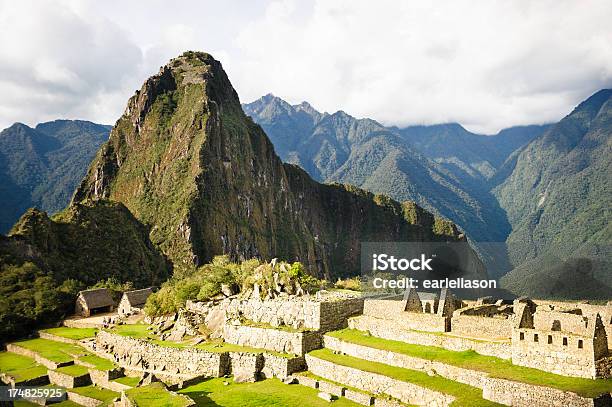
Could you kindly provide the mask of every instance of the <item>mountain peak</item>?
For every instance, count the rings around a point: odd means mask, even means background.
[[[312,273],[328,277],[357,272],[359,268],[358,245],[362,238],[402,240],[418,239],[433,240],[458,239],[455,233],[443,233],[435,229],[433,215],[417,227],[403,216],[400,204],[381,207],[369,196],[316,183],[303,173],[284,165],[263,130],[246,117],[239,104],[238,97],[220,64],[208,54],[188,52],[172,60],[155,75],[148,79],[130,100],[125,114],[119,119],[74,196],[73,204],[88,199],[108,199],[123,203],[137,219],[150,228],[150,238],[178,269],[190,269],[212,259],[214,255],[227,254],[236,259],[256,257],[270,259],[276,257],[303,262]],[[356,226],[351,221],[358,215],[377,220]],[[274,103],[283,99],[265,96]],[[295,117],[305,119],[302,114]]]

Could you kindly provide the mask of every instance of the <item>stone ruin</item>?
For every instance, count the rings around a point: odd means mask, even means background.
[[[349,326],[364,331],[368,331],[379,337],[419,344],[444,347],[454,350],[473,350],[483,354],[512,360],[514,364],[535,368],[563,375],[589,378],[608,377],[612,376],[612,353],[609,349],[611,340],[609,334],[612,323],[612,305],[600,306],[582,304],[534,302],[528,298],[521,297],[510,303],[488,297],[481,298],[476,301],[465,302],[457,300],[448,289],[443,289],[439,294],[418,292],[414,289],[407,289],[403,296],[392,295],[365,299],[363,315],[350,319]],[[444,333],[449,336],[434,339],[418,332]]]

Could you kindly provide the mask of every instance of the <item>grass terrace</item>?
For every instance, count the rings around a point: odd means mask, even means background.
[[[80,340],[89,338],[93,338],[97,332],[97,328],[83,328],[61,327],[45,329],[40,332],[43,332],[61,337],[74,340]]]
[[[157,382],[147,386],[133,388],[125,391],[126,396],[137,405],[151,407],[166,407],[170,406],[175,407],[180,407],[188,405],[187,400],[186,400],[178,395],[172,393],[167,390],[162,383]]]
[[[114,363],[109,360],[93,354],[87,354],[89,355],[80,356],[78,361],[84,362],[90,365],[93,365],[95,369],[103,371],[113,370],[117,367]]]
[[[216,406],[227,407],[272,407],[301,406],[318,407],[329,406],[330,403],[317,397],[318,390],[299,385],[286,385],[276,378],[252,383],[235,383],[232,378],[213,378],[185,388],[179,391],[191,398],[201,407],[212,407]],[[342,397],[332,403],[337,407],[356,407],[360,405]]]
[[[425,372],[396,367],[380,363],[368,361],[350,356],[338,354],[334,354],[330,349],[320,349],[310,352],[309,354],[316,357],[336,364],[361,370],[366,372],[383,375],[401,381],[413,384],[436,391],[454,396],[455,400],[451,405],[457,407],[469,407],[502,406],[499,404],[483,399],[481,389],[470,386],[438,376],[430,376]]]
[[[531,368],[514,365],[508,360],[479,354],[473,351],[457,352],[438,347],[410,344],[403,342],[378,338],[357,330],[345,329],[339,331],[331,332],[327,335],[352,343],[373,348],[404,354],[410,356],[443,363],[467,369],[476,370],[488,373],[492,377],[554,388],[565,391],[570,391],[585,397],[592,398],[603,394],[612,392],[612,379],[591,379],[567,377]]]
[[[115,379],[111,380],[113,381],[122,384],[132,387],[136,387],[140,381],[140,377],[137,377],[125,376]]]
[[[120,335],[140,339],[158,339],[157,335],[154,335],[152,331],[153,327],[148,324],[126,324],[122,325],[117,325],[108,331]]]
[[[68,390],[72,393],[74,393],[101,401],[105,405],[109,405],[115,398],[120,397],[119,393],[106,389],[93,385],[88,386],[75,388]]]
[[[15,345],[28,349],[37,353],[41,356],[52,361],[59,363],[69,362],[81,356],[89,354],[84,348],[76,345],[39,338],[31,339],[15,342]]]
[[[47,375],[47,368],[36,363],[34,359],[24,356],[9,352],[0,352],[0,372],[14,377],[16,382],[20,382]]]
[[[57,369],[54,371],[61,373],[71,376],[76,377],[82,376],[88,374],[88,370],[86,367],[78,365],[71,365],[67,366],[64,366]]]

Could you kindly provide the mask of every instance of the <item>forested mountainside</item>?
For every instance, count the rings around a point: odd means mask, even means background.
[[[357,119],[341,111],[331,114],[318,112],[306,102],[294,106],[273,95],[267,95],[254,102],[243,105],[245,112],[264,128],[282,159],[301,166],[317,180],[325,182],[341,182],[353,184],[373,192],[387,194],[397,200],[413,200],[422,206],[455,222],[474,240],[488,242],[504,241],[510,231],[510,225],[480,176],[471,179],[465,176],[464,167],[491,166],[490,174],[495,171],[494,165],[500,165],[507,148],[486,147],[487,151],[494,152],[493,164],[489,164],[486,158],[469,160],[475,156],[470,146],[458,143],[465,152],[459,157],[467,162],[449,165],[459,159],[444,155],[448,151],[457,156],[457,151],[446,150],[446,143],[439,130],[450,126],[413,127],[402,130],[387,128],[372,119]],[[418,149],[421,145],[412,141],[419,139],[425,144],[427,138],[432,138],[428,148]],[[517,144],[527,136],[508,136]],[[432,154],[438,144],[443,146],[440,156]],[[485,138],[478,135],[471,135],[476,139]]]
[[[495,188],[494,192],[512,224],[512,232],[507,240],[511,261],[520,266],[504,277],[503,282],[510,290],[536,296],[549,296],[569,298],[612,298],[611,250],[612,232],[612,132],[612,90],[602,90],[581,103],[571,113],[519,151],[511,166],[510,175]]]
[[[424,241],[464,239],[451,222],[434,216],[410,202],[404,204],[350,186],[318,184],[299,168],[281,161],[263,130],[244,113],[237,95],[219,62],[207,54],[191,52],[173,60],[145,82],[142,88],[130,99],[126,111],[113,128],[108,143],[103,145],[74,197],[74,203],[86,199],[108,199],[121,202],[144,224],[150,228],[150,238],[173,263],[175,268],[189,269],[211,260],[214,255],[225,253],[237,259],[278,257],[292,261],[301,261],[315,275],[329,279],[359,274],[359,251],[361,241],[411,240]]]
[[[76,187],[85,175],[88,166],[100,146],[108,137],[111,127],[80,120],[58,120],[39,124],[34,129],[18,122],[0,133],[0,233],[6,233],[26,210],[31,207],[36,207],[53,214],[64,208],[68,203]]]
[[[474,134],[455,123],[427,126],[412,126],[404,128],[386,128],[370,119],[356,119],[343,112],[320,113],[307,103],[292,105],[272,95],[267,95],[254,102],[245,105],[245,109],[269,134],[283,159],[300,164],[314,176],[324,181],[342,180],[401,199],[408,197],[456,222],[480,248],[485,258],[492,246],[482,242],[508,242],[508,257],[496,259],[500,269],[489,269],[490,274],[498,276],[514,268],[503,280],[503,285],[518,294],[566,298],[603,298],[610,296],[609,250],[611,238],[610,189],[610,90],[602,90],[581,104],[558,124],[511,127],[489,136]]]

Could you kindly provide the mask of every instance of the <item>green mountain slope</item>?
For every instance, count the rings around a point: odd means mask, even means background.
[[[237,96],[219,62],[207,54],[190,52],[173,60],[147,81],[130,100],[125,114],[118,120],[107,143],[101,148],[72,201],[78,202],[84,199],[109,199],[124,203],[134,216],[150,228],[150,238],[170,259],[178,270],[188,270],[210,260],[214,255],[226,253],[239,260],[256,256],[268,259],[275,257],[302,261],[313,274],[330,279],[359,273],[359,242],[371,240],[459,240],[459,232],[451,222],[437,218],[411,203],[402,204],[352,187],[318,184],[299,168],[282,163],[263,130],[244,114]],[[481,266],[475,273],[482,275]]]
[[[57,212],[67,205],[74,190],[84,176],[88,165],[91,161],[100,145],[107,139],[110,127],[83,121],[59,120],[40,124],[33,129],[19,122],[0,132],[0,233],[6,233],[11,227],[28,208],[34,206],[51,213]]]
[[[282,159],[299,165],[317,180],[328,182],[341,182],[354,184],[373,192],[387,194],[397,200],[411,200],[426,208],[451,220],[461,227],[475,241],[503,242],[510,231],[510,226],[495,199],[488,191],[484,176],[466,177],[462,167],[481,165],[492,174],[496,169],[483,158],[459,164],[460,172],[452,162],[458,160],[443,154],[448,151],[455,155],[458,148],[473,157],[479,157],[480,151],[474,152],[472,146],[463,146],[464,142],[457,134],[441,135],[446,126],[415,127],[402,130],[385,127],[371,119],[357,119],[341,111],[331,114],[318,112],[305,102],[299,105],[291,105],[274,95],[267,95],[251,103],[243,105],[245,112],[264,128]],[[491,142],[482,148],[496,165],[503,161],[502,152],[494,148],[495,143]],[[488,140],[487,137],[472,134],[462,130],[476,140]],[[449,150],[446,145],[452,137],[458,140]],[[507,137],[514,140],[520,137]],[[434,140],[433,134],[439,135]]]
[[[80,290],[110,278],[120,283],[129,281],[138,288],[161,284],[168,277],[169,267],[163,256],[154,247],[148,239],[147,231],[122,204],[102,201],[75,204],[51,218],[44,212],[34,209],[28,210],[12,229],[8,237],[0,235],[0,338],[5,339],[9,337],[25,334],[36,325],[51,322],[73,311],[75,294]]]
[[[506,287],[518,293],[537,296],[583,298],[610,298],[612,294],[612,279],[610,259],[610,243],[612,239],[612,213],[610,206],[612,195],[612,90],[602,90],[583,102],[569,115],[524,147],[512,160],[508,177],[496,187],[495,192],[514,229],[507,240],[511,259],[518,267],[502,279]]]

